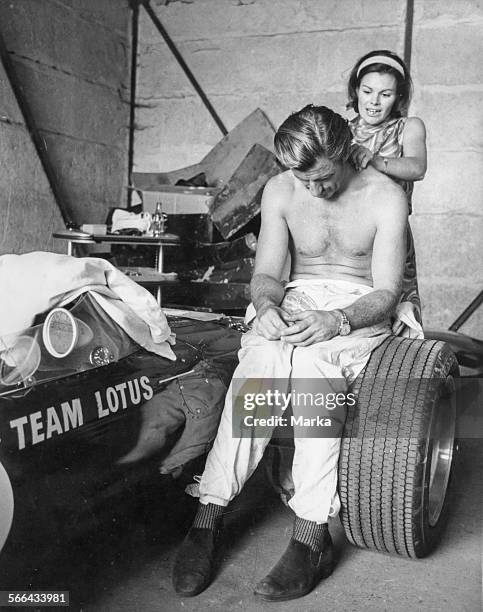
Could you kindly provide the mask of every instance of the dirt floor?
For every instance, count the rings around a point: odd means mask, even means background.
[[[483,440],[461,442],[448,525],[442,543],[430,557],[415,561],[356,548],[349,544],[338,520],[329,525],[340,558],[335,573],[303,599],[277,604],[260,601],[252,594],[253,587],[270,569],[284,551],[291,534],[293,516],[266,482],[263,469],[258,471],[230,510],[226,523],[222,562],[214,583],[198,597],[181,599],[173,592],[170,579],[171,567],[176,548],[187,530],[196,505],[176,483],[163,486],[161,493],[156,490],[158,480],[147,494],[150,503],[128,511],[121,507],[112,525],[55,555],[33,576],[32,585],[45,589],[51,587],[70,591],[71,609],[108,612],[246,611],[285,610],[292,612],[339,611],[461,611],[476,612],[482,609],[481,589],[482,585]]]

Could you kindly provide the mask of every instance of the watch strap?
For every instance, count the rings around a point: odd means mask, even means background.
[[[338,333],[343,336],[351,334],[351,327],[350,322],[344,310],[340,309],[336,309],[335,312],[337,312],[339,316],[339,322]]]

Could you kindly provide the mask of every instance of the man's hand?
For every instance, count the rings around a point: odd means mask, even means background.
[[[361,170],[366,168],[373,158],[373,153],[367,148],[361,145],[353,144],[351,148],[351,154],[350,156],[357,170]]]
[[[287,324],[285,321],[288,315],[279,307],[274,305],[268,305],[258,310],[255,325],[255,331],[264,337],[269,340],[280,340],[282,331],[287,328]]]
[[[335,313],[328,311],[307,310],[296,314],[287,315],[283,316],[290,325],[281,332],[281,339],[286,342],[298,346],[308,346],[314,343],[328,340],[334,337],[338,334],[339,324],[339,317]]]

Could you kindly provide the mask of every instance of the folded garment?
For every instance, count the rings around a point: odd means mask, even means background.
[[[150,228],[152,221],[150,213],[144,213],[136,214],[127,210],[119,209],[115,209],[112,216],[112,223],[111,232],[113,233],[128,229],[135,229],[145,234]]]

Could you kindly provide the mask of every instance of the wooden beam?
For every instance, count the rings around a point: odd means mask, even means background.
[[[412,47],[413,24],[414,18],[414,0],[407,0],[406,6],[406,10],[404,48],[404,61],[409,72],[411,67]]]
[[[214,108],[195,77],[184,60],[174,43],[150,5],[149,0],[140,0],[154,25],[165,41],[168,47],[183,70],[188,79],[194,88],[217,125],[224,136],[228,133],[227,129]]]
[[[37,127],[28,103],[23,93],[22,87],[18,79],[2,35],[0,34],[0,57],[12,90],[35,148],[37,154],[51,190],[57,206],[60,212],[66,227],[75,226],[75,218],[72,212],[65,202],[62,197],[57,183],[55,171],[48,155],[44,140],[41,135]]]
[[[134,155],[134,138],[135,120],[136,98],[137,61],[139,25],[139,0],[131,0],[130,4],[132,13],[131,24],[131,58],[130,81],[130,106],[129,129],[128,160],[128,185],[131,185]],[[128,191],[128,207],[131,206],[133,192],[130,188]]]

